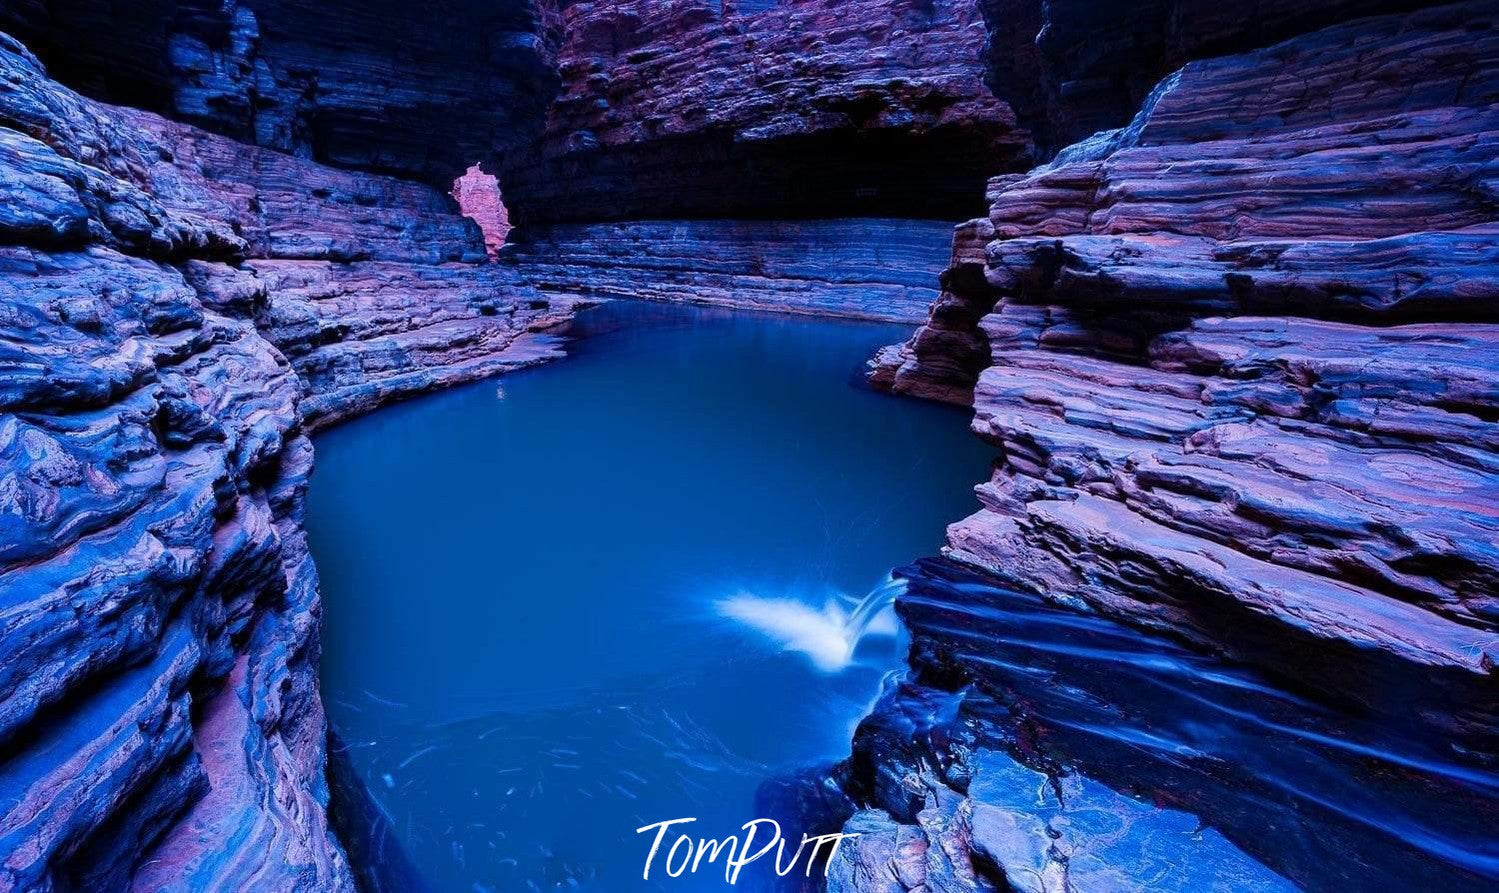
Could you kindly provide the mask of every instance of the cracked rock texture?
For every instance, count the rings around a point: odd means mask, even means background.
[[[316,685],[319,612],[316,575],[300,527],[303,494],[312,465],[311,429],[399,396],[545,359],[558,353],[555,338],[541,333],[568,310],[521,284],[512,270],[486,263],[478,228],[430,187],[322,167],[132,110],[99,104],[58,85],[20,44],[0,34],[0,530],[0,789],[0,890],[349,890],[350,866],[328,828],[324,720]]]
[[[977,489],[983,509],[949,528],[947,555],[1009,588],[1159,635],[1196,653],[1248,666],[1328,714],[1385,724],[1371,748],[1415,740],[1442,778],[1363,803],[1278,803],[1283,814],[1339,813],[1317,827],[1356,858],[1321,859],[1288,846],[1275,867],[1314,889],[1359,885],[1483,889],[1493,885],[1494,801],[1451,781],[1465,776],[1491,792],[1499,762],[1499,462],[1499,206],[1493,186],[1499,149],[1499,4],[1473,1],[1348,22],[1244,54],[1191,63],[1159,83],[1130,125],[1067,147],[1047,166],[990,181],[990,215],[957,228],[941,298],[910,342],[884,350],[873,362],[872,381],[891,390],[974,406],[974,430],[1001,449],[993,477]],[[1017,672],[1012,633],[972,636],[964,627],[985,627],[983,608],[950,608],[915,660],[947,689],[989,684],[1012,704],[1030,698],[1027,717],[1069,761],[1102,750],[1079,732],[1078,704],[1054,706]],[[1145,793],[1187,806],[1244,842],[1286,830],[1242,803],[1192,802],[1191,786],[1157,772]],[[1203,753],[1201,769],[1217,781],[1244,753],[1184,736],[1135,740],[1134,749],[1182,769],[1182,754]],[[1374,844],[1340,828],[1346,817],[1394,804],[1414,814],[1378,819]],[[1416,762],[1394,770],[1354,761],[1340,770],[1363,785],[1407,776]],[[1246,789],[1295,776],[1284,764],[1240,779]],[[1448,841],[1451,852],[1409,855],[1426,841]],[[1104,702],[1128,705],[1135,694],[1116,690]],[[1169,713],[1139,725],[1158,735]],[[935,622],[913,601],[907,616]]]

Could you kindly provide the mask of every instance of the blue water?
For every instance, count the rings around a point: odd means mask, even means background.
[[[641,879],[650,840],[634,829],[666,819],[697,817],[688,831],[702,837],[726,837],[756,815],[755,791],[765,779],[846,756],[853,727],[902,656],[898,639],[872,634],[847,661],[827,642],[854,601],[881,584],[891,568],[939,548],[946,524],[974,510],[973,483],[986,477],[991,451],[969,433],[963,411],[872,393],[857,376],[873,349],[907,336],[905,327],[617,302],[586,312],[567,361],[394,406],[321,435],[306,519],[324,599],[323,681],[327,711],[354,767],[391,820],[400,848],[433,890],[726,890],[721,869],[667,879],[658,857],[649,884]],[[739,887],[772,872],[764,861],[745,868]]]

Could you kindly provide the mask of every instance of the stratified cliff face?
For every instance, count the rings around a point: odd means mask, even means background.
[[[932,270],[946,256],[952,227],[940,221],[873,218],[817,220],[694,220],[567,224],[519,230],[504,252],[539,290],[563,300],[578,296],[639,298],[763,310],[916,323],[922,321],[938,293]]]
[[[501,179],[516,224],[689,217],[897,216],[960,219],[972,210],[988,174],[1019,168],[1029,149],[1028,136],[1015,128],[1012,111],[984,88],[981,50],[986,35],[978,9],[970,0],[811,0],[766,4],[708,3],[701,0],[569,3],[562,14],[564,37],[558,57],[563,90],[550,109],[541,141],[507,154]]]
[[[878,0],[735,3],[667,2],[568,3],[562,12],[561,93],[550,108],[542,137],[505,154],[500,177],[516,232],[506,254],[550,291],[666,299],[886,319],[918,320],[935,295],[931,273],[944,263],[947,224],[979,211],[984,180],[991,174],[1022,169],[1030,164],[1030,139],[983,83],[984,22],[972,0]]]
[[[307,2],[292,0],[142,0],[126,3],[91,0],[26,0],[0,6],[0,29],[18,37],[51,67],[53,77],[95,98],[156,111],[250,143],[310,157],[334,165],[413,177],[444,187],[469,166],[538,131],[557,84],[548,20],[556,18],[552,6],[523,0],[455,0],[417,5],[399,0]]]
[[[1161,82],[1129,127],[1070,146],[1050,165],[990,182],[991,216],[959,228],[942,298],[914,339],[879,356],[874,381],[899,391],[974,405],[974,430],[1001,449],[993,479],[977,488],[984,509],[950,528],[948,556],[998,582],[923,585],[904,609],[917,637],[917,673],[935,687],[977,694],[921,728],[938,735],[927,760],[965,760],[941,735],[979,732],[968,747],[1031,746],[1040,760],[1085,764],[1158,802],[1183,804],[1303,884],[1484,889],[1494,883],[1495,770],[1499,763],[1499,476],[1499,195],[1493,190],[1499,155],[1499,3],[1470,2],[1351,22],[1245,54],[1193,63]],[[1080,613],[1070,626],[1096,632],[1027,647],[1028,604]],[[1247,749],[1243,741],[1272,729],[1295,740],[1277,753]],[[1319,835],[1339,856],[1332,860],[1284,841]],[[1232,684],[1213,659],[1254,675]],[[1232,725],[1263,716],[1259,731],[1221,732]],[[882,710],[887,719],[915,702],[899,696]],[[916,821],[887,791],[884,808]]]
[[[51,80],[23,47],[0,34],[0,498],[0,731],[6,754],[0,769],[0,890],[353,889],[348,865],[326,822],[325,727],[316,686],[319,613],[316,580],[299,522],[311,458],[309,429],[401,395],[554,356],[554,340],[534,332],[559,318],[546,300],[485,258],[477,227],[426,186],[333,170],[134,111],[87,101]]]
[[[37,44],[65,89],[20,45],[0,37],[0,739],[0,890],[351,889],[348,861],[328,830],[324,723],[316,689],[318,600],[299,520],[313,429],[398,397],[556,356],[551,328],[585,292],[911,320],[936,297],[922,330],[878,359],[874,381],[895,391],[974,405],[976,429],[1002,452],[977,514],[951,527],[948,559],[908,570],[914,671],[863,727],[847,777],[863,835],[832,868],[835,890],[1278,887],[1282,886],[1483,889],[1495,880],[1499,452],[1499,3],[1278,3],[933,2],[921,0],[448,4],[29,0],[0,7],[0,23]],[[519,237],[499,265],[439,185],[498,152]],[[1065,148],[1047,167],[1018,170],[1138,106],[1133,124]],[[988,189],[989,215],[957,229],[911,217],[959,218]],[[153,109],[205,129],[94,101],[102,97]],[[926,280],[951,251],[939,294]]]
[[[1429,4],[1414,0],[1259,0],[1250,4],[1228,4],[1214,0],[1140,0],[1128,3],[1090,0],[977,0],[991,35],[984,49],[989,69],[988,83],[996,95],[1014,107],[1021,124],[1029,129],[1044,156],[1098,131],[1121,126],[1135,113],[1159,79],[1189,61],[1260,48],[1297,35],[1364,16],[1413,10]]]

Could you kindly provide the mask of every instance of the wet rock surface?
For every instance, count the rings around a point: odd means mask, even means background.
[[[1407,716],[1393,721],[1360,713],[1312,693],[1299,693],[1264,671],[1149,633],[1063,599],[1010,589],[953,561],[933,559],[900,571],[910,585],[898,607],[913,635],[912,677],[889,688],[860,730],[842,782],[864,808],[844,828],[861,834],[830,869],[830,890],[1085,890],[1488,889],[1493,871],[1493,824],[1499,808],[1493,774]]]
[[[0,727],[3,743],[0,890],[353,889],[347,859],[328,829],[324,718],[316,686],[319,615],[317,580],[299,524],[312,461],[309,430],[399,396],[556,356],[557,340],[540,332],[565,317],[569,305],[529,290],[510,270],[486,263],[477,228],[429,187],[333,170],[134,111],[89,101],[54,82],[19,43],[0,37],[0,366],[0,592],[3,596]]]

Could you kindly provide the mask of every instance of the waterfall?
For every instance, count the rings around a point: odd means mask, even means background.
[[[888,576],[884,581],[864,596],[849,614],[847,626],[854,647],[867,634],[878,634],[893,635],[896,631],[893,608],[896,598],[907,590],[906,580]]]
[[[858,601],[842,595],[827,600],[820,609],[796,598],[768,598],[748,593],[740,593],[716,603],[718,612],[751,628],[780,644],[784,650],[798,651],[808,656],[817,667],[826,672],[837,672],[852,664],[861,641],[868,636],[894,636],[897,631],[893,608],[894,600],[907,588],[904,580],[889,577]]]

